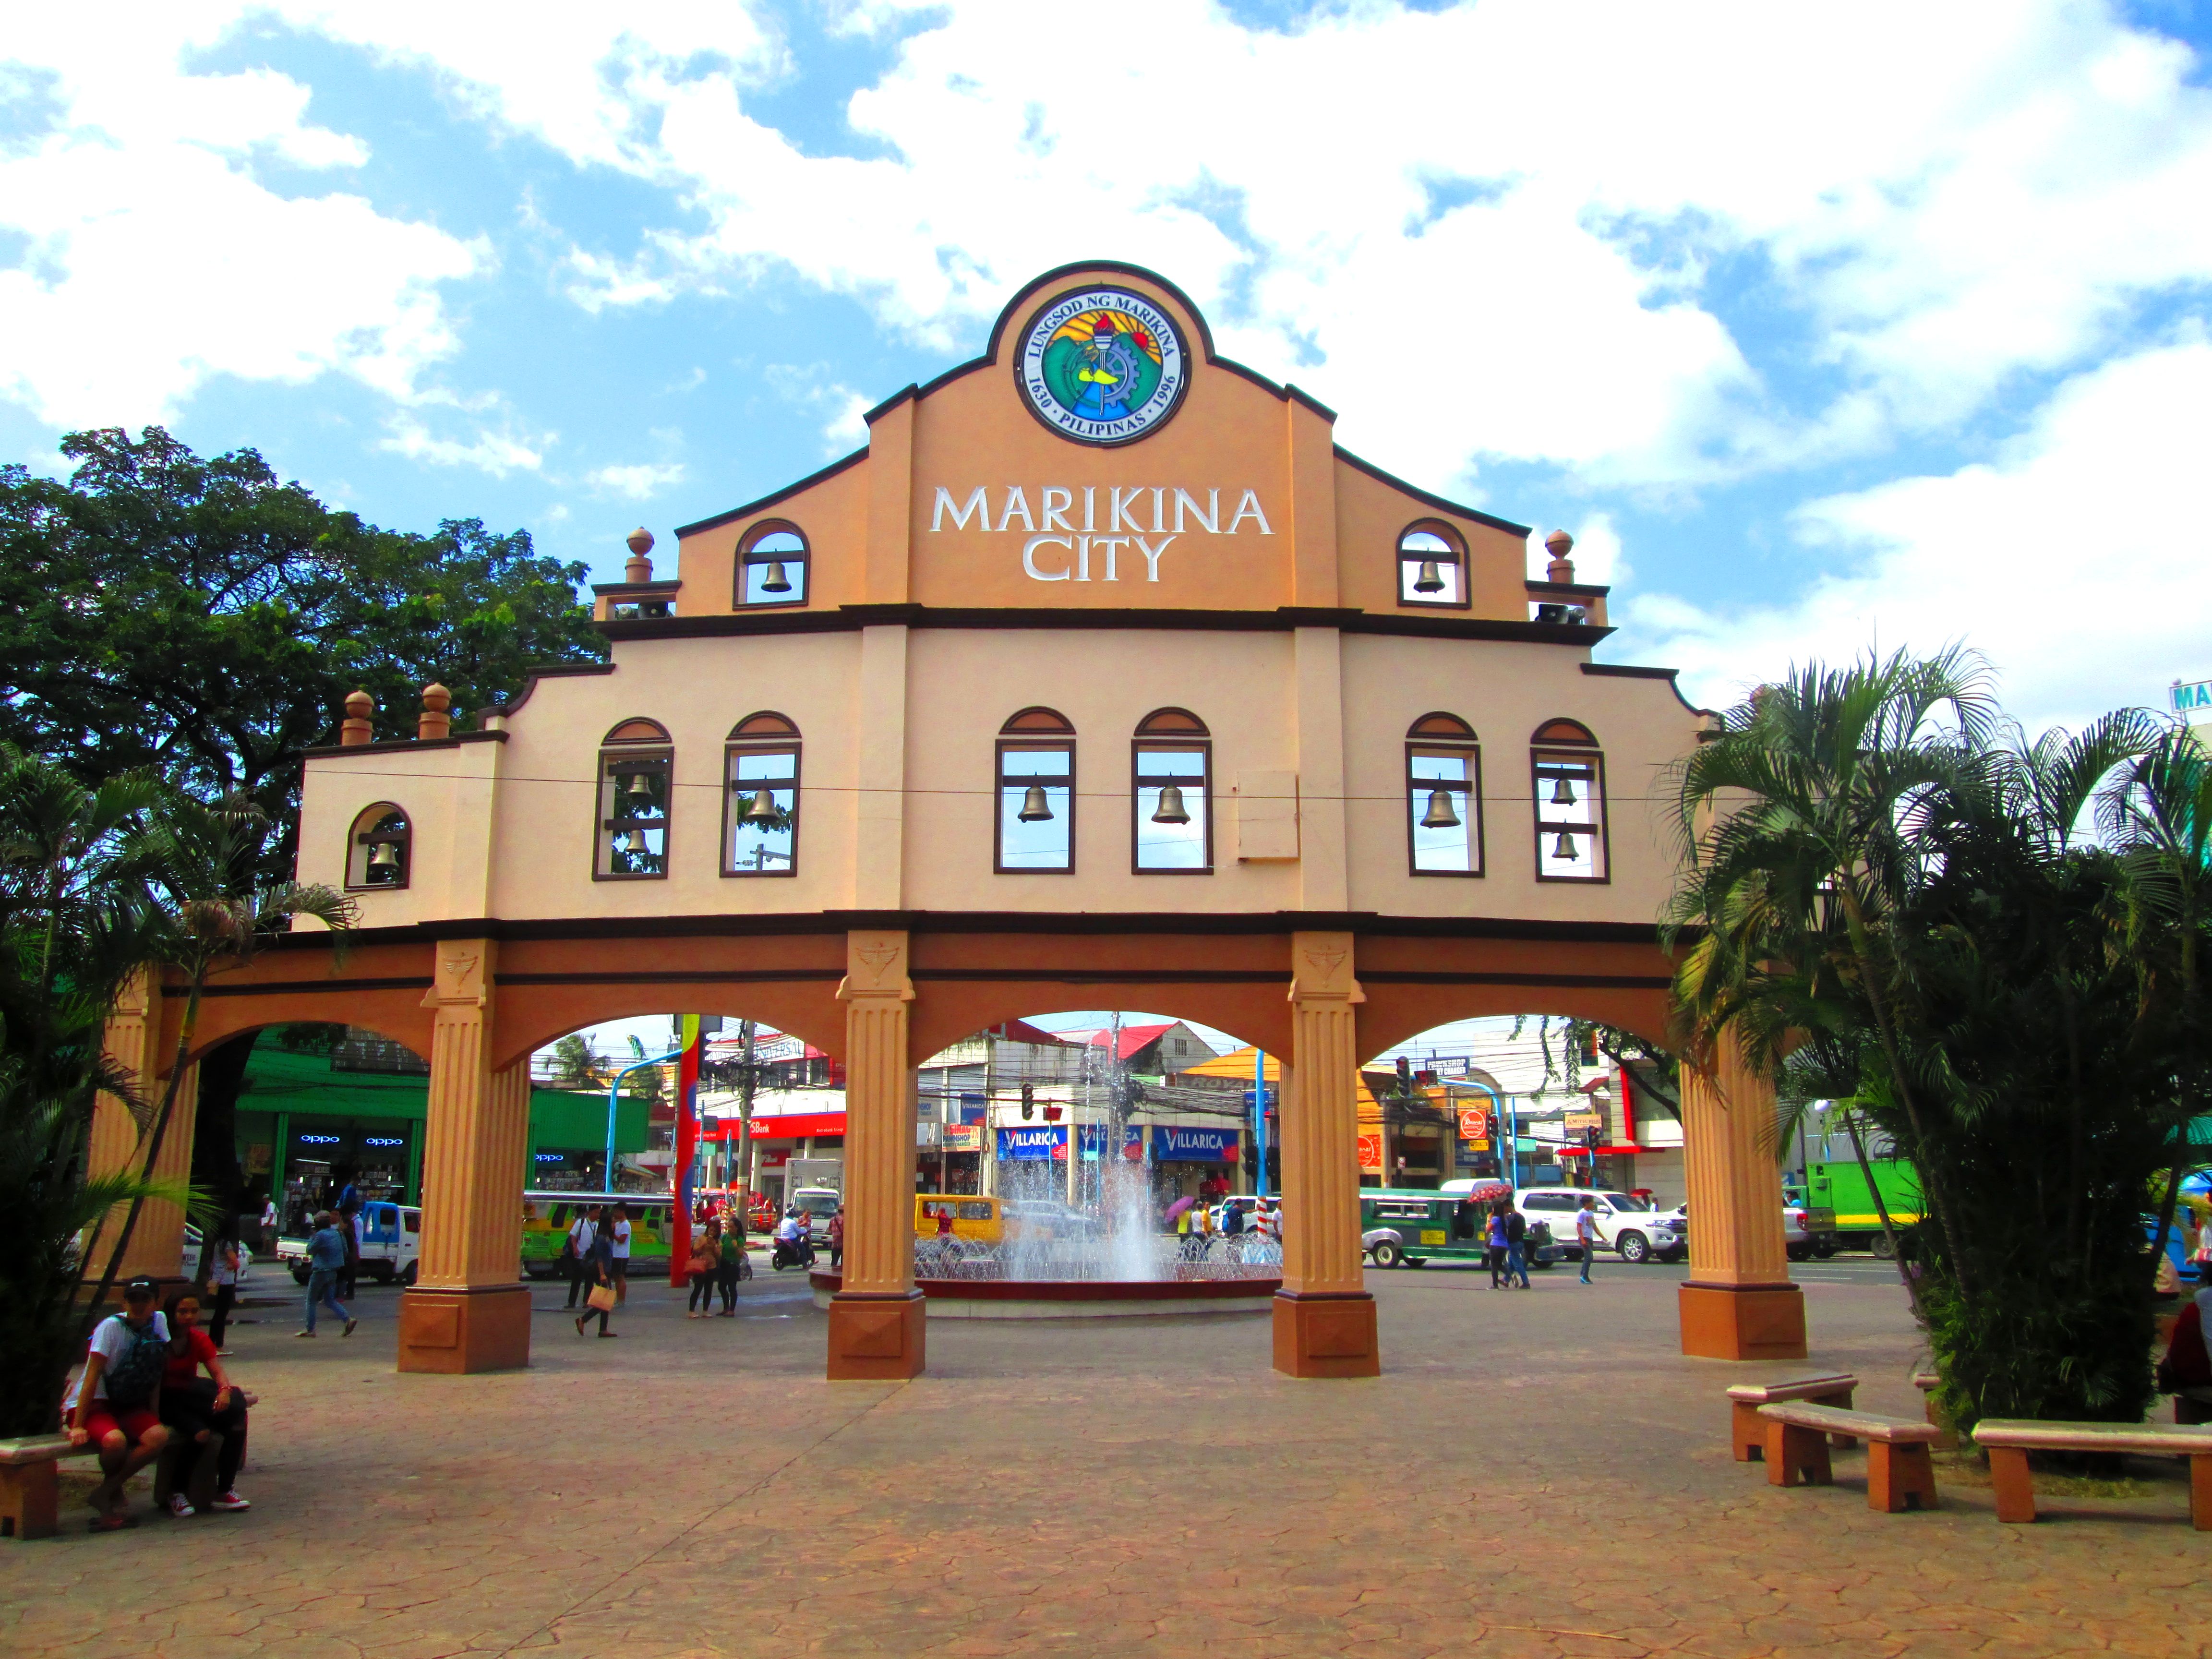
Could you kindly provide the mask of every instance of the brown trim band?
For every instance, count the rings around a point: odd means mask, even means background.
[[[319,745],[300,751],[303,758],[339,757],[454,748],[470,744],[507,741],[511,734],[502,729],[456,733],[436,738],[392,738],[352,745]],[[497,705],[485,712],[499,713]]]
[[[749,983],[841,980],[846,975],[843,968],[795,968],[787,969],[604,971],[495,973],[495,986],[538,986],[617,984]]]
[[[1449,616],[1369,612],[1354,609],[1283,607],[1272,611],[1214,611],[1121,608],[1055,611],[1015,607],[970,608],[906,605],[842,605],[834,611],[793,608],[762,613],[757,606],[738,612],[592,623],[595,629],[611,641],[854,631],[870,626],[892,625],[931,629],[1121,631],[1284,632],[1304,627],[1334,627],[1349,634],[1593,647],[1616,630],[1609,626]]]
[[[1168,985],[1186,984],[1289,984],[1294,976],[1286,971],[1133,969],[1121,970],[1037,969],[1026,967],[1005,969],[910,969],[908,977],[915,981],[992,982],[1010,981],[1079,984],[1117,983]]]
[[[1748,1292],[1801,1291],[1802,1287],[1794,1281],[1766,1282],[1753,1284],[1721,1284],[1693,1280],[1680,1281],[1678,1288],[1741,1293]]]
[[[1534,988],[1608,989],[1668,989],[1674,981],[1668,976],[1495,973],[1363,969],[1355,966],[1353,973],[1361,982],[1378,984],[1494,985]]]
[[[433,988],[435,979],[428,975],[404,975],[383,979],[356,978],[263,982],[242,985],[210,985],[202,988],[203,998],[307,993],[426,989]],[[181,998],[189,994],[189,987],[164,984],[161,991],[165,998]]]

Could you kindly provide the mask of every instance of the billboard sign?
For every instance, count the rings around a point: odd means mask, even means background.
[[[2188,683],[2175,682],[2170,689],[2171,705],[2173,712],[2193,723],[2202,711],[2207,719],[2212,719],[2212,679]]]

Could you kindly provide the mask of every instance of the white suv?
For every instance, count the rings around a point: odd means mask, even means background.
[[[1595,1199],[1595,1213],[1600,1240],[1631,1264],[1655,1258],[1668,1264],[1682,1259],[1687,1252],[1686,1228],[1676,1216],[1656,1213],[1647,1201],[1620,1191],[1561,1187],[1516,1189],[1513,1203],[1532,1228],[1539,1221],[1547,1224],[1553,1241],[1577,1257],[1575,1216],[1585,1197]]]

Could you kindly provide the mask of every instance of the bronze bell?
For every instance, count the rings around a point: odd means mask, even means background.
[[[771,791],[764,787],[756,792],[740,815],[741,823],[754,824],[771,823],[780,816]]]
[[[1431,559],[1421,562],[1413,586],[1415,592],[1425,593],[1431,593],[1442,591],[1445,586],[1437,561]]]
[[[400,860],[398,848],[394,842],[379,842],[372,848],[368,860],[368,870],[372,879],[381,880],[397,878]]]
[[[643,855],[647,850],[644,831],[640,829],[633,828],[627,831],[623,840],[623,851],[633,855]]]
[[[1431,792],[1425,814],[1420,822],[1420,828],[1433,830],[1459,827],[1462,822],[1455,812],[1449,791],[1439,788]]]
[[[1570,807],[1577,804],[1577,799],[1569,777],[1563,773],[1557,779],[1550,803],[1557,806]]]
[[[1565,861],[1579,861],[1579,856],[1576,848],[1574,831],[1563,830],[1559,833],[1553,851],[1553,858]]]
[[[766,574],[761,586],[763,592],[784,593],[791,591],[793,586],[788,578],[783,562],[779,559],[769,562]]]
[[[1035,823],[1052,820],[1053,816],[1044,788],[1041,785],[1032,784],[1027,788],[1023,806],[1018,815],[1018,821],[1024,823]]]
[[[631,775],[625,791],[626,797],[635,805],[649,806],[652,798],[651,785],[646,775],[640,774]]]
[[[1162,788],[1156,811],[1152,816],[1152,822],[1170,824],[1188,824],[1192,819],[1186,810],[1179,786],[1170,783]]]

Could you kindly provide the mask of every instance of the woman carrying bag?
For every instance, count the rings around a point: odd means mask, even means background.
[[[710,1316],[720,1264],[720,1222],[707,1220],[687,1265],[690,1291],[686,1317],[696,1319]]]
[[[586,1300],[586,1311],[574,1322],[579,1336],[582,1335],[588,1321],[595,1312],[599,1321],[599,1336],[603,1340],[617,1334],[608,1329],[608,1317],[618,1301],[612,1269],[612,1247],[608,1231],[602,1227],[592,1241],[586,1258],[592,1285]]]

